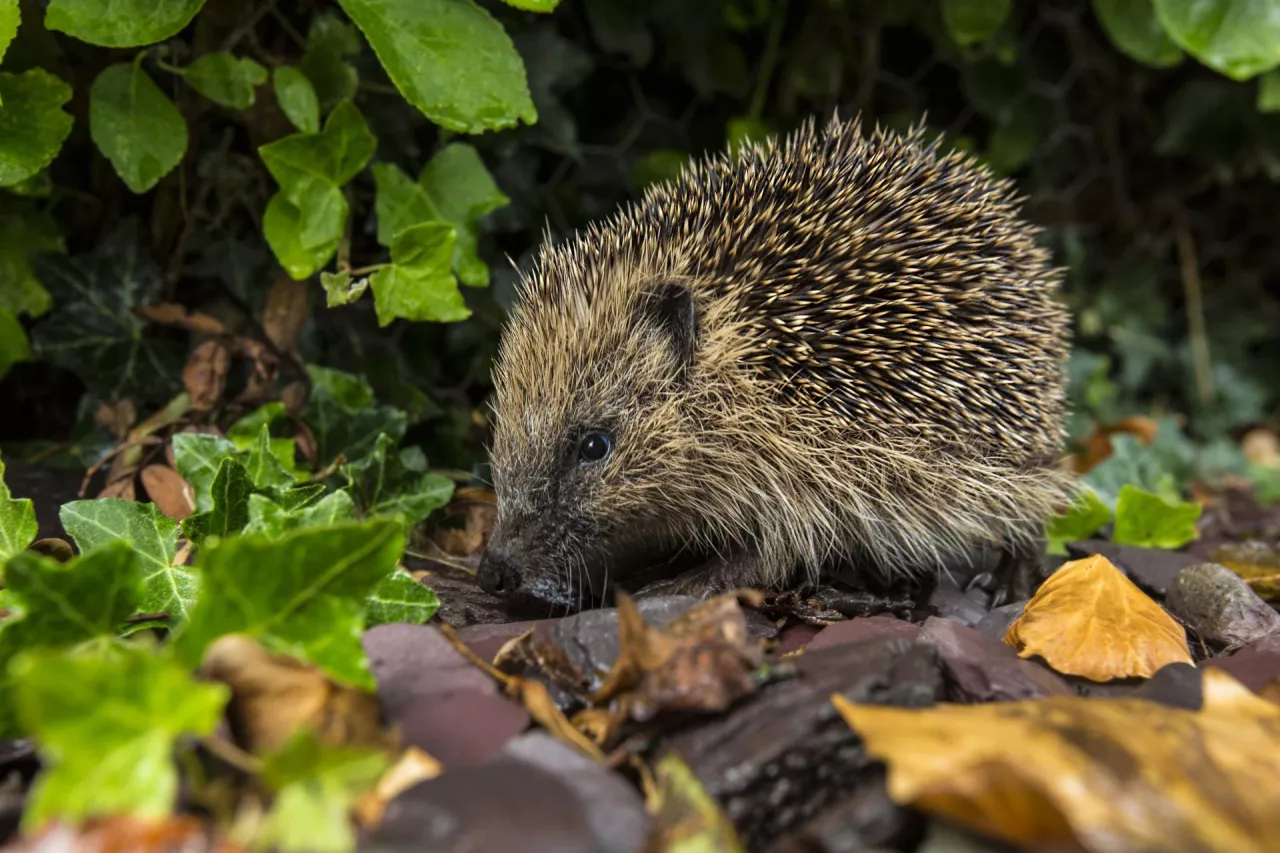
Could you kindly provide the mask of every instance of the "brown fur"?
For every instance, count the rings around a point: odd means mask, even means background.
[[[770,143],[698,162],[673,183],[649,189],[640,202],[561,245],[544,248],[505,330],[495,375],[497,417],[491,458],[499,510],[492,547],[523,574],[523,587],[547,598],[575,583],[595,590],[604,572],[631,571],[626,557],[669,553],[684,547],[724,556],[735,583],[773,585],[844,562],[894,577],[943,570],[982,551],[1027,542],[1070,493],[1070,481],[1057,464],[1063,435],[1068,316],[1055,299],[1060,276],[1020,215],[1013,189],[961,154],[942,155],[917,132],[901,137],[878,131],[868,140],[857,123],[835,120],[823,129],[810,124],[779,146]],[[677,319],[653,308],[653,293],[667,283],[689,288],[697,333],[686,356]],[[576,438],[583,429],[604,426],[614,431],[612,455],[592,466],[575,463]]]

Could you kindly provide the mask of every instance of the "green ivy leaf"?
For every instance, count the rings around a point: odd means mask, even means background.
[[[769,127],[761,120],[745,116],[730,119],[726,128],[726,136],[727,146],[730,152],[735,153],[746,143],[760,143],[765,141],[771,134]]]
[[[539,13],[549,13],[555,10],[561,0],[504,0],[508,5],[521,10]]]
[[[2,61],[9,45],[17,33],[21,18],[18,0],[0,0],[0,61]],[[4,104],[0,95],[0,107]]]
[[[264,218],[264,232],[276,256],[292,277],[298,280],[309,277],[329,260],[340,241],[349,211],[341,188],[363,169],[376,150],[376,141],[359,111],[350,101],[343,101],[333,111],[319,134],[298,133],[261,147],[258,152],[282,190],[269,202]]]
[[[129,218],[91,253],[73,256],[33,256],[32,267],[53,298],[56,308],[32,328],[32,349],[39,358],[76,373],[105,400],[134,395],[148,400],[167,399],[177,389],[186,347],[148,331],[146,322],[134,310],[160,300],[161,272],[143,248],[136,219]]]
[[[1265,74],[1260,78],[1257,105],[1259,112],[1267,113],[1280,112],[1280,69],[1276,69]]]
[[[219,637],[233,632],[253,636],[273,651],[313,663],[337,681],[365,688],[375,687],[360,642],[367,596],[395,567],[405,545],[401,526],[393,520],[376,519],[362,524],[343,523],[324,528],[304,528],[275,539],[248,534],[226,539],[200,553],[202,592],[187,628],[176,640],[177,652],[190,667],[198,665],[209,645]]]
[[[250,58],[234,56],[225,52],[216,52],[202,55],[179,72],[186,82],[207,98],[224,106],[237,109],[246,109],[255,103],[255,87],[267,82],[268,72],[264,67]]]
[[[1280,65],[1280,19],[1271,0],[1154,0],[1156,15],[1164,29],[1176,44],[1209,67],[1234,80],[1243,81]]]
[[[456,234],[453,265],[459,279],[469,286],[480,287],[487,286],[489,281],[488,267],[477,254],[478,220],[483,216],[509,203],[509,198],[500,190],[474,147],[468,144],[457,142],[446,146],[433,157],[424,170],[419,180],[441,218],[453,226]]]
[[[439,600],[432,589],[416,580],[404,570],[398,569],[386,577],[369,596],[366,628],[395,623],[425,624],[439,608]]]
[[[410,227],[399,233],[390,245],[391,264],[375,272],[370,280],[379,324],[384,327],[397,318],[419,321],[453,322],[468,318],[471,314],[464,301],[452,271],[455,232],[454,227],[445,223],[429,222]]]
[[[1120,544],[1151,548],[1176,549],[1194,540],[1197,536],[1196,524],[1202,512],[1201,504],[1172,500],[1126,484],[1120,491],[1117,501],[1113,541]]]
[[[1108,36],[1118,49],[1138,61],[1156,68],[1174,67],[1182,61],[1183,53],[1164,30],[1156,16],[1153,0],[1091,0],[1094,12]]]
[[[173,812],[179,781],[173,753],[179,737],[212,733],[230,696],[224,684],[198,683],[185,668],[145,647],[28,652],[14,661],[12,669],[19,715],[26,727],[37,736],[45,766],[36,780],[24,813],[24,831],[35,831],[52,818],[73,824],[90,817],[126,814],[157,819]]]
[[[15,315],[26,314],[36,318],[46,313],[53,304],[49,294],[34,274],[31,265],[31,256],[41,253],[63,253],[64,247],[63,240],[55,222],[49,214],[22,203],[0,209],[0,309]]]
[[[413,525],[425,519],[432,511],[447,504],[453,492],[454,484],[449,478],[425,472],[426,464],[418,448],[396,449],[398,442],[385,435],[380,435],[365,459],[343,466],[342,471],[348,482],[355,504],[364,516],[390,516],[399,518],[408,525]]]
[[[31,360],[31,352],[25,329],[22,324],[14,314],[4,309],[0,309],[0,380],[4,377],[14,364]]]
[[[251,495],[249,503],[250,520],[244,531],[245,535],[258,533],[276,537],[293,530],[309,527],[327,527],[343,521],[355,520],[354,504],[349,494],[343,489],[329,494],[312,504],[302,507],[289,508],[261,494]]]
[[[651,152],[641,157],[633,164],[631,176],[632,181],[638,189],[644,189],[651,185],[658,184],[675,179],[680,175],[691,159],[688,152],[671,149],[659,149]]]
[[[72,88],[57,77],[38,67],[20,74],[0,73],[0,158],[0,186],[12,186],[30,178],[48,166],[59,152],[72,127],[73,119],[62,107],[72,96]]]
[[[296,479],[284,466],[272,448],[272,441],[268,426],[263,423],[256,439],[249,450],[244,464],[252,484],[258,489],[271,490],[291,487]],[[292,440],[289,447],[292,449]]]
[[[311,82],[300,69],[290,66],[283,66],[275,69],[272,75],[273,85],[278,104],[293,125],[300,131],[306,133],[317,133],[320,128],[320,105],[315,89]]]
[[[45,28],[62,32],[88,43],[108,47],[135,47],[161,42],[178,33],[189,23],[204,4],[205,0],[93,0],[50,0],[45,19]]]
[[[313,16],[307,38],[307,48],[298,66],[311,83],[323,109],[328,110],[340,101],[352,98],[357,91],[358,73],[343,58],[361,53],[362,43],[358,30],[332,13],[323,13]]]
[[[5,465],[0,458],[0,570],[12,556],[25,551],[38,534],[38,525],[32,499],[14,499],[4,479]]]
[[[140,55],[135,61],[109,66],[98,75],[90,89],[89,121],[91,137],[98,148],[110,161],[119,175],[132,192],[140,194],[151,189],[180,162],[188,146],[188,131],[181,113],[142,69]]]
[[[358,459],[368,452],[383,432],[397,442],[403,437],[407,426],[407,415],[391,406],[376,406],[372,389],[366,381],[356,376],[316,365],[307,365],[312,389],[307,409],[302,413],[302,420],[312,430],[317,442],[317,463],[326,466],[341,453],[349,460]]]
[[[59,512],[61,523],[83,554],[108,542],[123,541],[128,542],[140,558],[144,588],[139,610],[146,613],[167,611],[174,620],[186,620],[197,596],[198,580],[187,567],[173,565],[177,547],[178,525],[153,505],[119,499],[76,500],[62,506]]]
[[[192,487],[195,493],[197,512],[205,512],[213,508],[212,485],[223,461],[228,458],[237,459],[239,452],[235,444],[227,439],[215,435],[188,433],[176,433],[171,439],[177,470]]]
[[[403,172],[398,166],[388,163],[379,163],[372,166],[376,187],[375,209],[377,224],[377,241],[384,246],[390,246],[394,238],[411,226],[427,222],[437,222],[442,218],[424,188]]]
[[[258,839],[266,848],[280,849],[281,853],[349,853],[356,848],[356,840],[347,816],[358,797],[378,780],[389,765],[389,757],[385,752],[348,746],[323,745],[310,731],[303,730],[293,737],[279,750],[263,757],[263,778],[277,792]]]
[[[367,289],[369,284],[369,277],[362,277],[353,280],[352,276],[347,272],[332,273],[321,272],[321,282],[326,294],[326,306],[332,308],[351,303],[357,301]]]
[[[228,438],[241,451],[250,450],[259,443],[261,430],[265,427],[268,431],[267,438],[271,454],[278,460],[280,468],[289,475],[289,480],[273,484],[284,486],[301,477],[296,460],[296,441],[292,438],[278,438],[270,435],[270,427],[278,421],[287,421],[287,414],[283,403],[276,401],[261,406],[232,425],[226,432]],[[254,476],[255,485],[263,486],[267,481]],[[245,464],[251,469],[255,466],[247,459]]]
[[[195,543],[200,544],[210,537],[224,537],[240,532],[248,522],[248,501],[254,487],[249,475],[244,466],[236,458],[225,458],[221,462],[211,485],[212,506],[210,510],[189,516],[181,522],[182,533]]]
[[[365,35],[388,74],[405,98],[434,122],[452,131],[471,133],[512,127],[520,120],[532,125],[538,117],[530,96],[523,61],[503,28],[491,15],[472,0],[339,0],[339,4]]]
[[[1008,18],[1012,7],[1012,0],[942,0],[942,15],[949,34],[956,43],[962,46],[977,44],[986,41],[1001,27]]]
[[[1093,490],[1086,487],[1084,491],[1064,514],[1051,518],[1046,528],[1047,552],[1052,555],[1067,555],[1066,543],[1090,538],[1112,519],[1112,510]]]

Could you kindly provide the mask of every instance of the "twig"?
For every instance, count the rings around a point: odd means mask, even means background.
[[[1209,405],[1215,396],[1209,347],[1204,314],[1202,289],[1193,239],[1185,219],[1179,215],[1176,235],[1179,254],[1179,264],[1187,306],[1189,334],[1198,397],[1202,405]]]
[[[186,246],[194,232],[213,186],[213,179],[207,178],[202,182],[196,197],[195,202],[189,213],[183,204],[184,224],[173,249],[165,278],[167,284],[172,285],[177,281],[181,273],[182,264],[185,258]],[[234,128],[228,127],[223,131],[215,161],[220,165],[227,155],[234,138]]]
[[[274,0],[268,0],[268,2],[261,4],[248,19],[227,36],[219,50],[221,52],[230,52],[245,35],[252,31],[265,15],[274,11],[275,7]]]

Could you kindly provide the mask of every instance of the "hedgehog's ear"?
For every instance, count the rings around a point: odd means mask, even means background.
[[[696,307],[692,291],[687,285],[678,282],[666,281],[650,287],[641,301],[640,307],[647,321],[667,336],[681,372],[691,364],[694,358],[697,339],[697,322]]]

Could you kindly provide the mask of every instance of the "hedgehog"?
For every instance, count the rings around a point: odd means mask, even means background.
[[[479,586],[495,596],[583,608],[605,603],[615,589],[709,594],[740,587],[774,590],[817,584],[825,573],[890,581],[927,578],[975,565],[982,555],[1038,555],[1046,518],[1071,500],[1075,486],[1063,463],[1069,315],[1060,299],[1061,271],[1037,240],[1040,229],[1023,219],[1014,186],[959,150],[948,153],[919,126],[897,133],[834,116],[821,126],[812,117],[790,136],[707,155],[623,209],[556,245],[546,240],[521,282],[495,357],[490,461],[497,514],[478,572]]]

